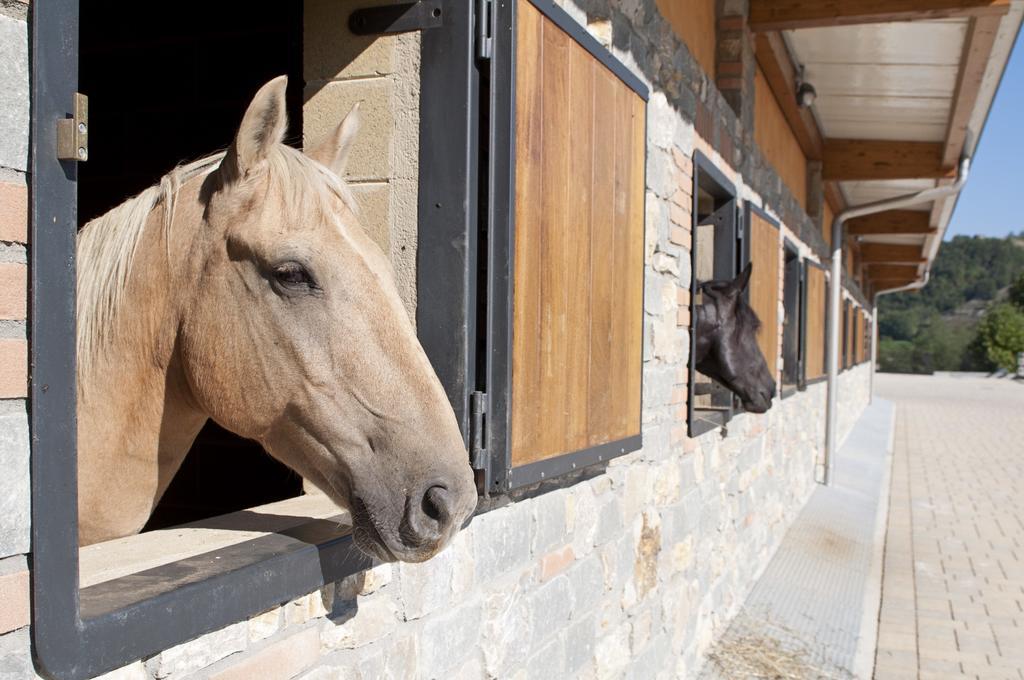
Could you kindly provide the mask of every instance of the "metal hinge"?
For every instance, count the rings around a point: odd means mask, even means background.
[[[57,158],[61,160],[80,161],[88,161],[88,99],[85,95],[75,92],[74,97],[74,111],[71,118],[57,120]]]
[[[487,394],[480,391],[473,391],[470,396],[470,408],[471,412],[470,429],[470,455],[472,468],[478,470],[486,470],[489,460],[485,443],[485,418],[487,410]]]
[[[494,5],[493,0],[476,0],[476,55],[479,60],[487,60],[491,59],[493,52],[493,35],[492,28],[494,20]]]

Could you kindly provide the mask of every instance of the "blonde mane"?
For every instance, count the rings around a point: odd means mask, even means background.
[[[80,377],[86,375],[102,350],[123,304],[124,293],[132,272],[132,267],[151,213],[159,207],[163,207],[161,226],[169,250],[176,198],[183,185],[190,180],[207,176],[219,168],[226,152],[219,152],[190,163],[178,166],[161,178],[159,184],[150,187],[88,223],[79,232],[77,243],[77,353]],[[348,186],[329,169],[290,146],[276,145],[266,158],[270,181],[282,186],[288,209],[298,209],[310,196],[324,205],[330,197],[340,198],[353,213],[357,213],[356,204]]]

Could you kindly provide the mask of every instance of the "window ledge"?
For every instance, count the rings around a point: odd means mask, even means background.
[[[350,518],[324,494],[317,492],[175,527],[153,531],[82,547],[79,552],[80,566],[80,587],[85,588],[203,554],[227,548],[300,526],[313,520],[331,518],[338,523],[338,527],[351,528]]]

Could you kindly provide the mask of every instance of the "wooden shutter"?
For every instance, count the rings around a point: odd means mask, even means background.
[[[747,213],[748,217],[745,234],[745,247],[749,261],[753,266],[751,280],[748,288],[750,305],[761,321],[761,327],[758,333],[757,341],[767,363],[770,374],[778,380],[781,329],[779,315],[779,310],[781,259],[783,255],[779,224],[765,214],[751,206]]]
[[[827,285],[824,267],[810,261],[805,261],[806,298],[805,361],[805,384],[815,381],[826,376],[826,351]]]
[[[497,59],[514,57],[515,100],[509,102],[515,147],[509,157],[511,172],[510,248],[511,328],[506,442],[507,488],[533,482],[581,463],[542,464],[580,451],[603,451],[584,462],[595,462],[639,447],[641,402],[643,269],[646,127],[646,88],[567,15],[553,4],[515,0],[502,12],[515,12],[515,49],[499,53]]]

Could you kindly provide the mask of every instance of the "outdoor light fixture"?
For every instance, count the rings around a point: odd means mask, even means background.
[[[797,103],[800,108],[810,108],[816,99],[817,95],[815,88],[809,83],[804,80],[804,68],[802,65],[796,82],[797,88],[796,95]]]

